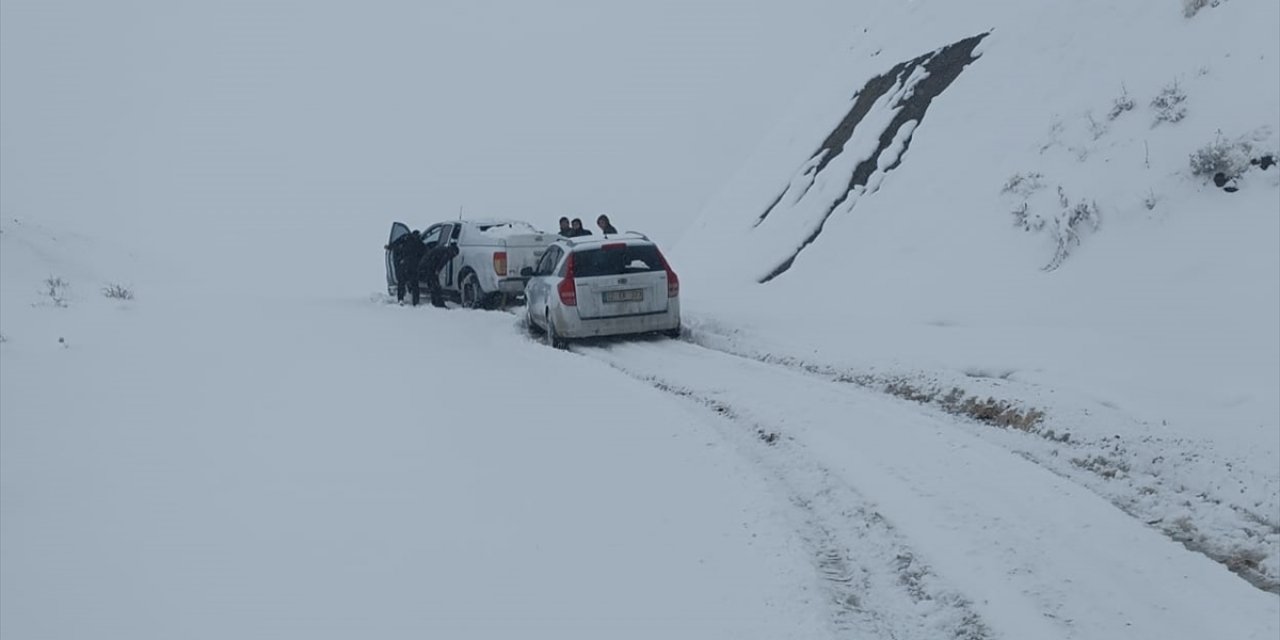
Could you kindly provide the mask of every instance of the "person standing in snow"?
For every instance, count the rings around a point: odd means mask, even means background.
[[[443,299],[443,294],[439,279],[439,271],[460,253],[456,244],[447,246],[436,246],[427,251],[421,260],[421,268],[427,280],[431,304],[436,307],[442,308],[446,306]]]
[[[580,218],[574,218],[571,223],[571,237],[576,237],[592,235],[592,232],[583,228],[582,222]]]
[[[601,214],[597,219],[597,224],[603,235],[613,235],[618,233],[618,232],[609,221],[608,215]]]
[[[573,237],[571,224],[569,218],[565,217],[561,217],[559,220],[559,235],[563,237]]]
[[[395,268],[397,284],[397,302],[403,304],[407,286],[411,295],[412,303],[415,307],[420,300],[419,264],[425,251],[420,231],[415,230],[410,233],[401,236],[385,247],[393,252],[393,260]]]

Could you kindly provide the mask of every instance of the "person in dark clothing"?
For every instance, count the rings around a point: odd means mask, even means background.
[[[617,234],[617,231],[610,222],[608,216],[602,214],[597,219],[597,223],[602,233],[606,235]]]
[[[572,230],[569,218],[565,217],[561,217],[559,220],[559,235],[563,237],[573,237]]]
[[[577,218],[574,218],[571,223],[571,237],[576,237],[592,235],[592,232],[583,228],[581,219]]]
[[[456,244],[447,246],[436,246],[428,250],[422,258],[421,263],[421,272],[426,276],[432,306],[445,308],[442,291],[439,279],[439,271],[458,255],[459,249]]]
[[[420,276],[418,267],[426,248],[423,243],[420,231],[416,230],[401,236],[385,247],[393,252],[393,261],[395,268],[397,284],[397,301],[403,303],[407,287],[411,294],[412,304],[416,306],[420,299]]]

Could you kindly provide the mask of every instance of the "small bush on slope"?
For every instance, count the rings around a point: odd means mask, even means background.
[[[1054,257],[1042,268],[1047,271],[1057,270],[1078,245],[1086,232],[1099,229],[1101,221],[1100,209],[1095,201],[1078,201],[1073,204],[1061,185],[1057,190],[1057,211],[1047,215],[1032,208],[1031,201],[1037,192],[1044,188],[1040,173],[1016,174],[1007,181],[1001,193],[1020,196],[1024,200],[1012,210],[1016,226],[1028,232],[1047,232],[1055,244]]]
[[[1187,111],[1185,104],[1187,97],[1176,81],[1164,87],[1151,102],[1150,106],[1156,111],[1155,120],[1152,126],[1156,126],[1163,122],[1174,123],[1178,122],[1186,117]]]
[[[50,298],[54,306],[59,307],[68,307],[67,301],[68,291],[71,284],[59,277],[51,276],[44,281],[46,295]]]
[[[1238,178],[1250,165],[1250,159],[1254,150],[1251,141],[1242,138],[1234,141],[1224,141],[1219,133],[1214,142],[1204,146],[1190,154],[1189,162],[1193,175],[1211,177],[1221,172],[1227,179]]]
[[[130,300],[134,299],[134,294],[130,289],[119,284],[112,283],[103,288],[102,292],[104,296],[111,299]]]
[[[1214,7],[1219,6],[1224,0],[1183,0],[1183,8],[1184,16],[1188,18],[1192,17],[1202,9],[1207,6]]]
[[[1130,111],[1135,107],[1135,103],[1132,98],[1128,95],[1127,90],[1122,87],[1122,95],[1114,99],[1112,107],[1108,113],[1108,119],[1113,121],[1126,112]]]

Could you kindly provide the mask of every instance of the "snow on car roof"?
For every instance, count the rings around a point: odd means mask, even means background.
[[[494,220],[474,220],[468,221],[475,225],[480,232],[490,236],[499,237],[505,237],[513,235],[534,234],[544,234],[545,232],[524,221],[510,220]]]

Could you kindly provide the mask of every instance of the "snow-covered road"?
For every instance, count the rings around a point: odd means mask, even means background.
[[[682,342],[642,341],[575,347],[575,351],[603,361],[653,386],[707,405],[709,419],[724,420],[723,430],[745,432],[767,475],[792,485],[793,499],[819,509],[808,535],[826,538],[827,548],[851,569],[850,580],[832,586],[833,592],[867,597],[851,616],[894,621],[892,637],[940,637],[941,628],[915,636],[906,632],[923,611],[937,612],[937,601],[951,602],[954,612],[971,612],[999,638],[1274,638],[1280,616],[1276,597],[1254,588],[1204,556],[1190,552],[1088,490],[1020,456],[957,428],[953,417],[908,402],[776,365],[769,365]],[[956,637],[983,637],[970,617],[939,616],[936,625],[957,624]],[[861,585],[895,583],[902,593],[893,596]],[[863,531],[882,517],[887,531],[873,536]],[[833,490],[853,500],[827,500]],[[909,575],[928,575],[926,588]],[[891,615],[896,600],[903,613]]]
[[[15,223],[3,228],[0,385],[0,635],[7,637],[291,637],[622,638],[1129,639],[1274,638],[1280,629],[1280,601],[1130,516],[1077,482],[975,433],[952,415],[790,366],[733,355],[686,341],[639,339],[575,344],[568,354],[532,341],[516,314],[396,307],[379,294],[336,292],[321,284],[280,291],[252,262],[176,261],[140,267],[93,239]],[[99,283],[133,276],[131,301],[104,297]],[[66,280],[56,301],[41,284],[52,276]]]

